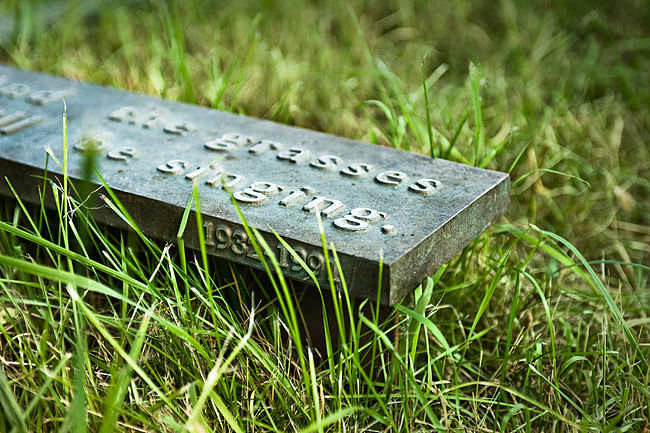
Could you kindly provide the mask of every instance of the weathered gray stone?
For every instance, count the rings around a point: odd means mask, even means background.
[[[43,185],[42,177],[48,148],[63,163],[62,98],[67,104],[68,130],[68,173],[71,179],[82,179],[82,162],[87,146],[92,145],[99,153],[99,171],[146,235],[173,242],[194,182],[198,184],[208,253],[261,269],[226,187],[230,190],[250,225],[258,229],[273,248],[284,275],[297,280],[310,281],[309,275],[275,237],[273,230],[291,245],[325,287],[329,287],[316,215],[321,214],[326,240],[335,245],[348,289],[354,297],[376,299],[380,266],[383,262],[381,302],[392,305],[453,256],[507,209],[509,201],[509,175],[306,130],[194,106],[0,66],[0,194],[12,195],[4,179],[6,175],[25,201],[39,202],[38,187]],[[125,224],[110,209],[99,209],[94,217],[100,222],[124,228]],[[197,224],[191,223],[186,230],[186,245],[198,248]],[[50,176],[63,173],[50,157],[47,168]]]

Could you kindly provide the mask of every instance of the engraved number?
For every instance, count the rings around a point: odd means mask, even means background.
[[[218,224],[215,226],[212,222],[204,223],[205,237],[206,245],[221,250],[228,250],[234,254],[241,256],[245,255],[251,259],[260,260],[254,249],[246,232],[242,229],[237,228],[233,230],[225,224]],[[324,264],[324,259],[323,254],[316,250],[309,252],[303,247],[298,247],[294,249],[296,255],[317,275],[321,274]],[[281,268],[287,268],[292,272],[299,272],[303,270],[297,258],[292,254],[281,244],[277,244],[278,256],[278,262]]]
[[[291,262],[292,264],[290,268],[292,272],[298,272],[303,269],[301,265],[292,254],[291,256]],[[307,258],[307,252],[304,248],[300,247],[293,249],[302,260],[304,262],[306,262]]]
[[[288,259],[289,255],[288,251],[284,246],[283,244],[279,243],[275,246],[279,251],[279,255],[278,260],[279,266],[285,268],[289,267],[289,263]]]
[[[229,227],[223,225],[219,225],[215,231],[215,241],[216,239],[215,245],[217,249],[226,249],[230,247],[232,240],[231,241],[232,232]]]
[[[324,258],[322,254],[318,252],[313,251],[308,254],[306,262],[308,266],[314,273],[316,275],[320,274],[323,267],[324,262]]]
[[[240,255],[245,255],[248,251],[248,237],[245,231],[244,231],[238,229],[233,232],[232,237],[233,242],[231,247],[231,251],[235,254]]]
[[[307,266],[307,267],[311,269],[316,276],[320,274],[323,268],[324,264],[324,258],[322,254],[318,251],[314,251],[307,253],[304,247],[298,247],[293,250]],[[289,269],[293,272],[299,272],[304,269],[297,259],[292,255],[290,255],[290,260],[291,264]],[[277,247],[280,248],[281,244]]]
[[[215,242],[215,228],[213,223],[211,222],[207,222],[203,224],[205,232],[204,233],[204,237],[206,246],[214,247],[216,243]]]

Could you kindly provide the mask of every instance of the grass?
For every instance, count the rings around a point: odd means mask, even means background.
[[[271,260],[265,274],[206,258],[205,249],[195,252],[155,243],[136,230],[121,233],[95,224],[88,212],[79,210],[72,185],[44,183],[43,196],[54,197],[55,211],[23,204],[18,197],[0,201],[0,432],[11,431],[342,431],[649,431],[650,296],[648,292],[650,228],[650,91],[647,83],[650,11],[642,1],[606,2],[428,2],[413,0],[307,2],[298,6],[289,1],[191,2],[126,1],[116,5],[105,2],[43,2],[10,0],[0,3],[0,61],[25,68],[316,129],[348,137],[509,172],[513,185],[511,211],[389,312],[331,294],[326,286],[315,295],[334,310],[325,320],[324,362],[300,336],[299,288],[283,278]],[[104,201],[129,222],[128,214],[112,196]],[[258,254],[269,247],[258,237]],[[188,217],[178,230],[197,222]]]

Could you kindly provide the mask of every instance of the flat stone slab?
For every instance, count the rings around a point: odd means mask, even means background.
[[[509,175],[312,131],[195,106],[0,66],[0,194],[13,195],[3,177],[7,176],[24,201],[38,203],[48,149],[63,164],[62,98],[67,105],[68,129],[68,177],[82,180],[82,162],[89,145],[98,150],[99,171],[145,234],[173,243],[194,182],[198,186],[208,254],[262,269],[228,192],[237,201],[249,225],[258,229],[273,249],[283,273],[294,280],[312,281],[297,259],[278,240],[273,231],[284,239],[313,272],[323,288],[329,286],[316,214],[321,214],[326,241],[335,245],[347,287],[354,297],[376,300],[380,269],[383,265],[380,303],[394,304],[458,252],[509,208]],[[95,211],[96,220],[125,229],[125,223],[106,207]],[[197,225],[192,217],[185,233],[186,246],[199,248]],[[62,169],[49,157],[48,176],[62,175]]]

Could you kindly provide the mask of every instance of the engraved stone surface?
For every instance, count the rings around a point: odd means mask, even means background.
[[[416,287],[424,278],[456,254],[508,208],[509,199],[509,175],[298,128],[199,107],[0,66],[0,194],[12,196],[4,177],[8,178],[24,201],[37,202],[48,150],[63,164],[62,99],[66,101],[68,121],[68,172],[71,179],[82,179],[82,159],[89,146],[98,152],[99,171],[146,235],[173,242],[194,182],[200,194],[205,240],[209,254],[258,268],[262,266],[244,230],[228,191],[239,205],[249,224],[259,230],[272,248],[285,276],[310,283],[308,274],[278,240],[273,231],[289,243],[324,287],[329,287],[316,215],[320,213],[327,241],[335,245],[348,289],[354,297],[375,299],[382,264],[381,303],[392,304]],[[125,229],[125,224],[108,208],[95,210],[96,220]],[[185,234],[187,246],[198,248],[197,224],[189,224]],[[62,169],[49,157],[48,176],[61,175]]]

